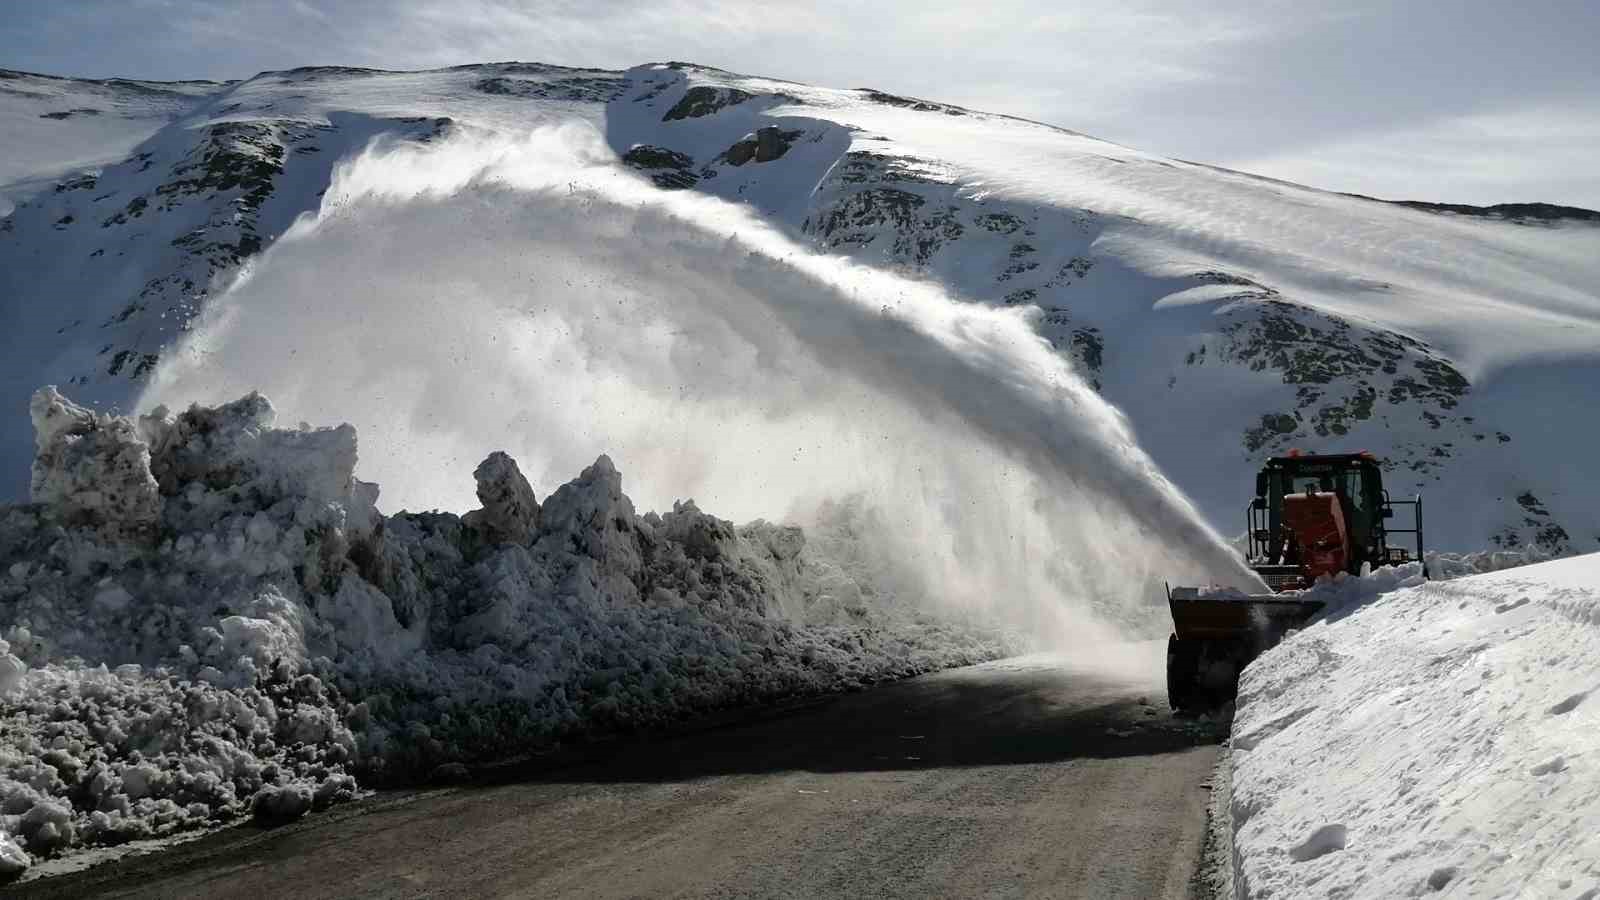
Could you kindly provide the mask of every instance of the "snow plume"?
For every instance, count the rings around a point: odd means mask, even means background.
[[[471,485],[458,475],[492,450],[505,449],[526,469],[540,492],[605,451],[628,473],[630,494],[656,509],[688,495],[728,516],[788,518],[815,535],[843,529],[883,576],[957,609],[996,615],[1062,642],[1106,637],[1108,623],[1149,631],[1161,621],[1160,579],[1247,584],[1252,577],[1138,447],[1129,428],[1032,330],[1028,313],[956,302],[933,286],[809,251],[739,207],[689,193],[663,193],[623,169],[592,127],[571,124],[514,140],[461,134],[436,145],[377,145],[340,168],[318,214],[296,223],[212,309],[185,347],[164,365],[141,405],[217,402],[260,388],[292,419],[352,422],[367,443],[360,474],[384,485],[384,507],[469,508]]]

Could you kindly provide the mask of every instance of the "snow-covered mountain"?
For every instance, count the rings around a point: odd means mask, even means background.
[[[799,239],[824,250],[937,281],[971,303],[1038,307],[1037,329],[1127,416],[1148,452],[1223,532],[1235,532],[1253,471],[1264,457],[1290,449],[1367,449],[1387,459],[1393,494],[1426,491],[1430,544],[1448,548],[1533,544],[1554,552],[1600,547],[1600,489],[1583,452],[1600,436],[1590,407],[1600,376],[1600,229],[1592,212],[1533,204],[1484,209],[1375,201],[1155,156],[1050,126],[866,89],[824,89],[671,62],[616,72],[503,62],[410,74],[327,67],[268,73],[230,84],[88,82],[0,72],[6,158],[0,191],[21,199],[0,225],[0,283],[7,373],[0,404],[16,411],[0,445],[7,494],[21,495],[32,447],[19,412],[36,386],[55,382],[81,401],[125,409],[209,297],[300,216],[319,207],[337,162],[379,138],[428,142],[463,128],[510,133],[577,118],[594,125],[621,160],[665,190],[692,190],[744,204]]]
[[[120,162],[165,125],[190,112],[208,96],[226,87],[227,83],[200,81],[162,83],[120,79],[94,80],[52,77],[0,69],[0,116],[6,124],[5,152],[0,157],[0,214],[11,212],[12,198],[52,187],[58,179],[76,174],[84,168]]]

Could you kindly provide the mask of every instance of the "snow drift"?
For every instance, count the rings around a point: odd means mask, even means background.
[[[757,522],[738,528],[685,502],[662,514],[636,515],[617,470],[604,455],[541,501],[507,454],[491,453],[475,471],[479,508],[461,517],[446,513],[380,515],[377,486],[355,479],[356,433],[353,427],[276,429],[272,405],[260,395],[173,415],[162,407],[136,420],[94,414],[45,388],[31,404],[38,445],[30,505],[0,508],[0,874],[18,874],[34,855],[163,835],[251,815],[276,821],[355,795],[356,779],[415,776],[440,764],[517,756],[574,736],[669,722],[701,711],[828,691],[995,657],[1021,645],[999,630],[925,615],[922,597],[904,595],[855,551],[848,535],[878,526],[850,503],[831,506],[820,545],[846,549],[835,559],[817,551],[799,528]]]
[[[1243,674],[1233,729],[1232,819],[1236,895],[1243,898],[1325,895],[1358,898],[1419,896],[1592,898],[1600,895],[1600,708],[1600,554],[1421,584],[1416,564],[1319,588],[1329,605],[1324,617],[1256,660]],[[1521,563],[1519,553],[1430,560],[1437,577]]]

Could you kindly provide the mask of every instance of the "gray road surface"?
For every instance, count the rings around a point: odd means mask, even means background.
[[[1215,745],[1203,728],[1171,718],[1154,677],[1110,677],[1047,658],[1029,657],[922,677],[755,720],[599,749],[580,764],[492,784],[387,794],[274,830],[241,827],[168,851],[13,887],[20,896],[384,898],[397,897],[795,898],[986,897],[1184,898],[1200,852]]]

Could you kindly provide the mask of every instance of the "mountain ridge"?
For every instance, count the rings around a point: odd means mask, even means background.
[[[1488,219],[1457,204],[1379,201],[1147,154],[1050,125],[866,89],[825,89],[682,63],[652,64],[621,71],[508,62],[406,72],[307,66],[225,83],[119,161],[37,192],[0,223],[0,256],[14,273],[72,251],[76,264],[0,282],[30,313],[11,323],[14,356],[27,358],[26,390],[51,379],[106,405],[129,404],[161,355],[227,279],[301,214],[315,211],[334,165],[380,135],[427,143],[466,127],[505,131],[578,118],[600,129],[621,161],[665,189],[690,189],[746,204],[819,249],[938,280],[974,303],[1038,307],[1038,331],[1131,418],[1155,457],[1218,523],[1246,491],[1246,475],[1263,456],[1297,446],[1363,442],[1390,459],[1391,472],[1435,489],[1458,478],[1493,479],[1493,503],[1454,501],[1463,514],[1440,530],[1457,547],[1532,543],[1554,552],[1600,545],[1600,524],[1584,491],[1573,494],[1541,427],[1526,416],[1527,397],[1496,388],[1565,355],[1582,361],[1564,379],[1587,378],[1594,363],[1581,348],[1600,316],[1580,255],[1600,233],[1570,218],[1547,218],[1544,204],[1517,204]],[[1357,201],[1439,220],[1423,235],[1410,218],[1373,222]],[[65,296],[81,297],[75,313],[48,319],[35,308]],[[1504,327],[1509,350],[1482,335]],[[13,472],[23,455],[13,450],[0,459]],[[107,258],[129,261],[94,275]],[[1463,309],[1483,323],[1460,325]]]

